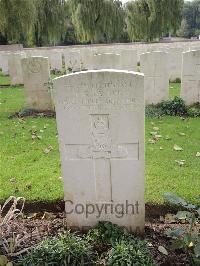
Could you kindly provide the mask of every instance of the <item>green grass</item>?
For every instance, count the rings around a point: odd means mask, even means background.
[[[1,71],[0,72],[0,85],[10,85],[11,81],[10,76],[7,76],[3,75]],[[51,74],[51,78],[53,78],[51,79],[61,76],[58,74]]]
[[[7,76],[3,75],[1,71],[0,72],[0,85],[10,85],[11,81],[10,76]]]
[[[45,200],[50,201],[63,198],[63,188],[62,181],[58,178],[61,176],[60,161],[57,137],[56,123],[55,119],[41,118],[28,118],[23,121],[18,119],[8,119],[8,116],[16,111],[24,108],[24,91],[22,87],[13,88],[0,89],[0,168],[0,201],[4,200],[11,195],[21,196],[25,197],[28,201]],[[200,152],[200,137],[199,133],[200,123],[200,118],[194,118],[183,120],[177,117],[165,117],[161,119],[155,118],[146,118],[146,202],[163,203],[163,193],[169,191],[173,192],[195,203],[195,196],[199,195],[200,187],[200,158],[195,156],[197,152]],[[151,138],[150,132],[154,131],[152,127],[159,127],[159,133],[163,137],[155,144],[151,144],[147,141]],[[184,151],[178,152],[173,150],[174,143],[181,146]],[[185,165],[181,168],[174,160],[186,160]],[[36,131],[41,138],[39,139],[32,139],[32,131]],[[44,153],[44,149],[50,145],[54,148],[48,154]],[[179,136],[180,132],[185,133],[187,136]],[[165,139],[166,136],[170,136],[170,140]],[[161,151],[160,147],[164,148]]]
[[[169,95],[170,99],[172,99],[176,96],[180,97],[181,85],[181,83],[170,83],[169,91]]]

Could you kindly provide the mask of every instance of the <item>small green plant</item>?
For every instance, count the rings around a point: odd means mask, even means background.
[[[87,239],[93,242],[94,245],[98,247],[106,246],[108,251],[107,251],[105,260],[107,265],[109,266],[113,265],[117,266],[135,265],[152,266],[156,265],[150,254],[148,247],[146,242],[130,234],[129,234],[127,230],[111,223],[107,222],[105,223],[99,223],[95,229],[90,230],[87,235]]]
[[[110,223],[100,223],[96,228],[92,229],[85,235],[78,236],[77,234],[73,234],[69,232],[56,238],[47,239],[42,242],[26,255],[21,258],[17,266],[42,266],[51,265],[58,266],[85,265],[135,265],[152,266],[156,265],[151,256],[146,242],[129,234],[126,230]]]
[[[189,203],[180,197],[177,196],[171,193],[167,193],[164,195],[164,199],[171,204],[173,204],[180,207],[186,209],[182,211],[178,211],[176,215],[173,217],[178,221],[190,223],[188,228],[181,226],[175,229],[171,229],[166,232],[167,236],[171,237],[173,239],[172,244],[172,248],[175,249],[184,249],[192,258],[193,264],[196,265],[200,265],[200,236],[198,231],[196,227],[196,225],[200,220],[200,207]],[[200,203],[200,198],[199,201]]]
[[[97,243],[95,244],[100,243],[104,245],[113,245],[118,241],[126,238],[130,235],[129,234],[125,229],[111,223],[107,222],[102,223],[100,222],[96,227],[96,228],[90,230],[87,235],[86,238],[91,241]]]
[[[173,100],[162,101],[162,102],[156,105],[152,105],[146,106],[145,112],[146,110],[146,116],[151,117],[158,117],[166,115],[172,116],[176,116],[195,117],[199,117],[200,115],[200,103],[197,103],[190,106],[186,106],[184,100],[179,97],[176,96]]]
[[[164,101],[157,105],[162,109],[163,113],[163,115],[178,116],[183,116],[187,115],[187,107],[185,103],[181,98],[176,96],[173,100]]]
[[[195,103],[197,104],[194,104],[188,107],[188,116],[191,117],[200,117],[200,103]]]
[[[128,238],[130,239],[120,241],[116,243],[108,253],[108,255],[106,259],[106,265],[109,266],[121,266],[134,265],[151,266],[155,266],[156,264],[151,257],[146,245],[144,241]]]
[[[43,266],[49,265],[60,266],[83,265],[94,265],[98,258],[97,252],[93,250],[92,245],[88,241],[81,237],[71,233],[67,232],[65,235],[61,235],[57,238],[53,238],[49,239],[43,241],[37,246],[29,253],[25,256],[22,257],[18,264],[18,265],[23,266]]]
[[[51,74],[56,75],[62,75],[62,72],[60,70],[56,69],[52,69],[51,72]]]

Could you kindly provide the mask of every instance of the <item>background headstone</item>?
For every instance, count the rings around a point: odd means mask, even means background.
[[[81,67],[81,55],[79,50],[64,50],[65,66],[66,73],[67,72],[71,71],[74,72],[80,71]]]
[[[195,103],[200,102],[200,50],[196,50],[198,51],[191,51],[183,53],[183,60],[182,77],[181,96],[182,98],[186,103],[188,105]]]
[[[118,69],[118,71],[121,67],[120,66],[121,61],[119,60],[121,59],[120,54],[109,53],[105,53],[103,54],[94,54],[92,60],[92,67],[94,70],[109,69]]]
[[[51,94],[48,90],[48,84],[50,76],[48,58],[40,57],[30,57],[22,60],[22,64],[24,83],[26,99],[26,105],[28,108],[32,108],[38,110],[53,110],[53,105],[52,101]]]
[[[117,52],[118,53],[120,54],[120,69],[122,70],[133,71],[137,71],[137,51],[132,49],[118,49]]]
[[[178,78],[180,81],[181,77],[182,62],[182,58],[183,48],[168,48],[167,51],[169,55],[169,61],[168,59],[170,70],[170,81],[173,82],[177,80]]]
[[[25,59],[25,54],[21,53],[13,53],[8,55],[8,62],[9,74],[11,78],[11,85],[18,85],[23,84],[23,79],[22,68],[21,61],[24,57]]]
[[[8,61],[9,53],[5,52],[0,52],[0,62],[1,60],[0,65],[1,70],[2,68],[2,72],[4,75],[8,75],[9,73]]]
[[[150,52],[143,54],[140,56],[140,60],[141,72],[144,73],[145,77],[145,101],[147,105],[150,104],[157,104],[169,98],[169,71],[168,58],[168,54],[164,52]]]
[[[62,72],[62,50],[58,51],[54,51],[50,50],[47,54],[48,59],[49,57],[50,69],[53,71],[58,72]]]

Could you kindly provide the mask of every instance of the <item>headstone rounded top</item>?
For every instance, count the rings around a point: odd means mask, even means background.
[[[115,73],[130,74],[140,76],[144,76],[144,74],[139,72],[123,70],[109,69],[104,69],[100,70],[94,70],[84,71],[73,73],[72,73],[65,75],[54,78],[53,81],[56,81],[61,79],[70,77],[75,76],[73,77],[80,75],[87,75],[97,73]]]

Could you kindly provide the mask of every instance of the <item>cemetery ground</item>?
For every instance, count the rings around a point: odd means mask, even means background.
[[[24,99],[24,87],[0,88],[0,137],[1,157],[0,188],[0,202],[2,203],[12,195],[18,197],[24,197],[26,201],[25,210],[29,209],[28,219],[16,221],[15,229],[19,234],[30,230],[40,232],[21,244],[21,249],[17,249],[16,253],[38,243],[46,236],[52,236],[64,231],[63,216],[63,190],[55,117],[48,117],[43,113],[36,116],[26,116],[25,112],[22,117],[12,115],[25,108]],[[167,228],[177,228],[178,224],[174,222],[174,208],[165,203],[163,198],[164,192],[172,192],[194,204],[198,204],[198,199],[193,196],[199,196],[200,186],[199,173],[200,169],[199,158],[200,137],[199,133],[200,123],[200,118],[187,118],[167,116],[160,117],[146,117],[146,191],[145,195],[147,206],[146,232],[145,236],[154,259],[161,265],[191,265],[190,257],[186,251],[170,251],[170,242],[164,233]],[[170,97],[179,96],[180,92],[180,84],[174,82],[170,87]],[[106,253],[111,246],[108,242],[104,249],[101,243],[98,247],[102,253]],[[9,85],[9,78],[0,75],[0,84]],[[49,249],[53,243],[46,243]],[[146,265],[156,265],[149,261]],[[119,263],[109,265],[123,265]],[[83,239],[82,246],[86,243]],[[187,224],[182,226],[187,228]],[[44,213],[45,208],[48,212]]]

